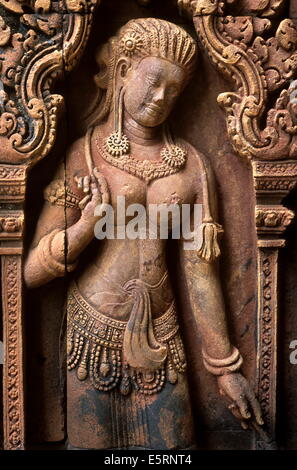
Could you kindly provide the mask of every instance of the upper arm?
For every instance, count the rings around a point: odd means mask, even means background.
[[[191,222],[195,244],[186,251],[193,251],[193,254],[187,253],[186,258],[191,259],[199,258],[204,262],[210,263],[216,260],[220,256],[219,239],[219,235],[223,228],[218,223],[218,218],[217,195],[215,179],[214,174],[209,161],[204,155],[196,151],[189,143],[189,169],[190,173],[194,179],[194,190],[195,194],[194,205],[200,205],[200,211],[195,207],[191,214],[192,219]],[[206,269],[202,263],[202,270]]]
[[[195,197],[195,203],[199,203],[203,204],[204,213],[206,213],[206,205],[210,206],[209,207],[209,211],[213,220],[216,221],[218,220],[218,209],[217,186],[215,176],[210,160],[203,153],[199,152],[191,145],[187,143],[189,150],[189,155],[190,159],[191,171],[195,176],[195,188],[196,192]]]

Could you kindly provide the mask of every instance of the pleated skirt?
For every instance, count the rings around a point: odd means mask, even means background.
[[[136,390],[125,396],[121,394],[118,388],[106,392],[95,390],[89,380],[78,381],[75,371],[67,372],[67,429],[69,449],[148,449],[152,450],[189,449],[195,448],[195,443],[192,413],[187,379],[186,374],[178,374],[178,380],[176,384],[166,382],[160,392],[149,395],[145,395]]]

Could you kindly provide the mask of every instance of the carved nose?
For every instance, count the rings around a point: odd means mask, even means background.
[[[159,88],[156,92],[154,96],[154,103],[159,104],[164,102],[164,88]]]

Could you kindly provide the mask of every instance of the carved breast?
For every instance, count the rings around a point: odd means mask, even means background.
[[[148,184],[139,178],[129,174],[124,171],[114,167],[104,161],[100,166],[100,170],[107,180],[111,198],[111,203],[115,211],[119,208],[119,199],[121,205],[125,200],[126,209],[129,205],[136,204],[140,204],[146,208],[150,205],[155,204],[163,204],[167,206],[173,205],[192,204],[194,200],[195,192],[195,178],[190,173],[190,169],[186,168],[178,173],[162,178],[158,178]]]

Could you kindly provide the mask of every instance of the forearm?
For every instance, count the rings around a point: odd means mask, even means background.
[[[71,265],[76,262],[79,256],[94,238],[94,232],[95,218],[93,223],[86,219],[82,216],[77,222],[65,230],[59,231],[55,236],[52,243],[52,254],[57,260]]]
[[[94,235],[94,231],[88,221],[82,217],[74,224],[65,230],[55,230],[41,239],[39,243],[29,254],[25,263],[24,270],[24,279],[26,284],[30,289],[44,284],[57,277],[62,277],[69,271],[73,270],[76,266],[76,262],[79,256],[93,239]]]

